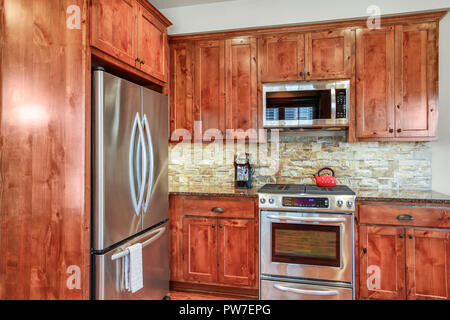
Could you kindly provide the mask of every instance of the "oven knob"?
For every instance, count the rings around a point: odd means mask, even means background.
[[[260,201],[261,204],[265,204],[266,203],[266,199],[265,198],[261,198]]]
[[[274,204],[275,202],[276,201],[272,198],[270,199],[269,200],[269,204]]]
[[[343,205],[343,201],[342,200],[338,200],[337,202],[337,206],[340,207],[344,206]]]
[[[353,201],[347,201],[347,206],[348,208],[352,208],[353,206]]]

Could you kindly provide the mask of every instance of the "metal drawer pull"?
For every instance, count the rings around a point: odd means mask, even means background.
[[[324,296],[333,296],[338,295],[338,291],[333,290],[329,291],[315,290],[307,290],[291,288],[286,287],[276,284],[272,286],[279,291],[288,292],[307,295]]]
[[[224,208],[218,207],[214,207],[213,209],[212,207],[212,212],[219,213],[223,213],[225,212]]]
[[[167,228],[165,227],[163,227],[150,239],[143,243],[142,244],[143,249],[157,240],[163,235]],[[128,249],[123,250],[123,251],[113,255],[111,258],[113,261],[121,258],[127,255],[128,255],[129,251]]]
[[[414,217],[410,215],[404,214],[397,216],[397,219],[400,220],[413,221],[414,219]]]
[[[295,221],[314,222],[344,222],[347,220],[344,218],[325,218],[305,217],[294,217],[284,216],[271,215],[267,216],[269,219],[278,220],[288,220]]]

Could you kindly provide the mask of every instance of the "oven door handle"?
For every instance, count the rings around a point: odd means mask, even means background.
[[[316,290],[308,290],[292,288],[287,287],[276,284],[272,286],[274,287],[274,288],[280,291],[306,295],[323,296],[333,296],[338,295],[338,291],[332,290],[328,291]]]
[[[288,220],[292,221],[311,222],[344,222],[347,220],[344,218],[330,218],[310,217],[294,217],[286,216],[270,215],[266,217],[273,220]]]

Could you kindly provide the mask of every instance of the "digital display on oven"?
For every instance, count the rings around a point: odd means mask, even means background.
[[[303,197],[283,197],[282,203],[284,207],[294,207],[309,208],[307,207],[314,208],[328,208],[329,206],[329,202],[328,198]]]

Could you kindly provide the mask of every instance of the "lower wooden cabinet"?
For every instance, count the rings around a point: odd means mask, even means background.
[[[357,258],[359,262],[359,293],[361,299],[381,299],[385,300],[398,299],[450,299],[450,229],[439,229],[443,225],[447,225],[449,208],[423,207],[410,207],[403,205],[395,206],[359,205],[359,221],[364,223],[359,226],[359,254]],[[386,224],[395,224],[395,226],[382,226],[384,215]],[[409,214],[404,213],[409,210]],[[395,221],[391,218],[395,216]]]
[[[171,196],[170,202],[171,238],[171,251],[170,255],[171,263],[171,280],[173,287],[182,284],[184,288],[198,289],[198,285],[203,285],[202,289],[214,292],[228,292],[256,296],[258,287],[258,224],[257,203],[255,199],[249,198],[225,198],[182,196]]]

